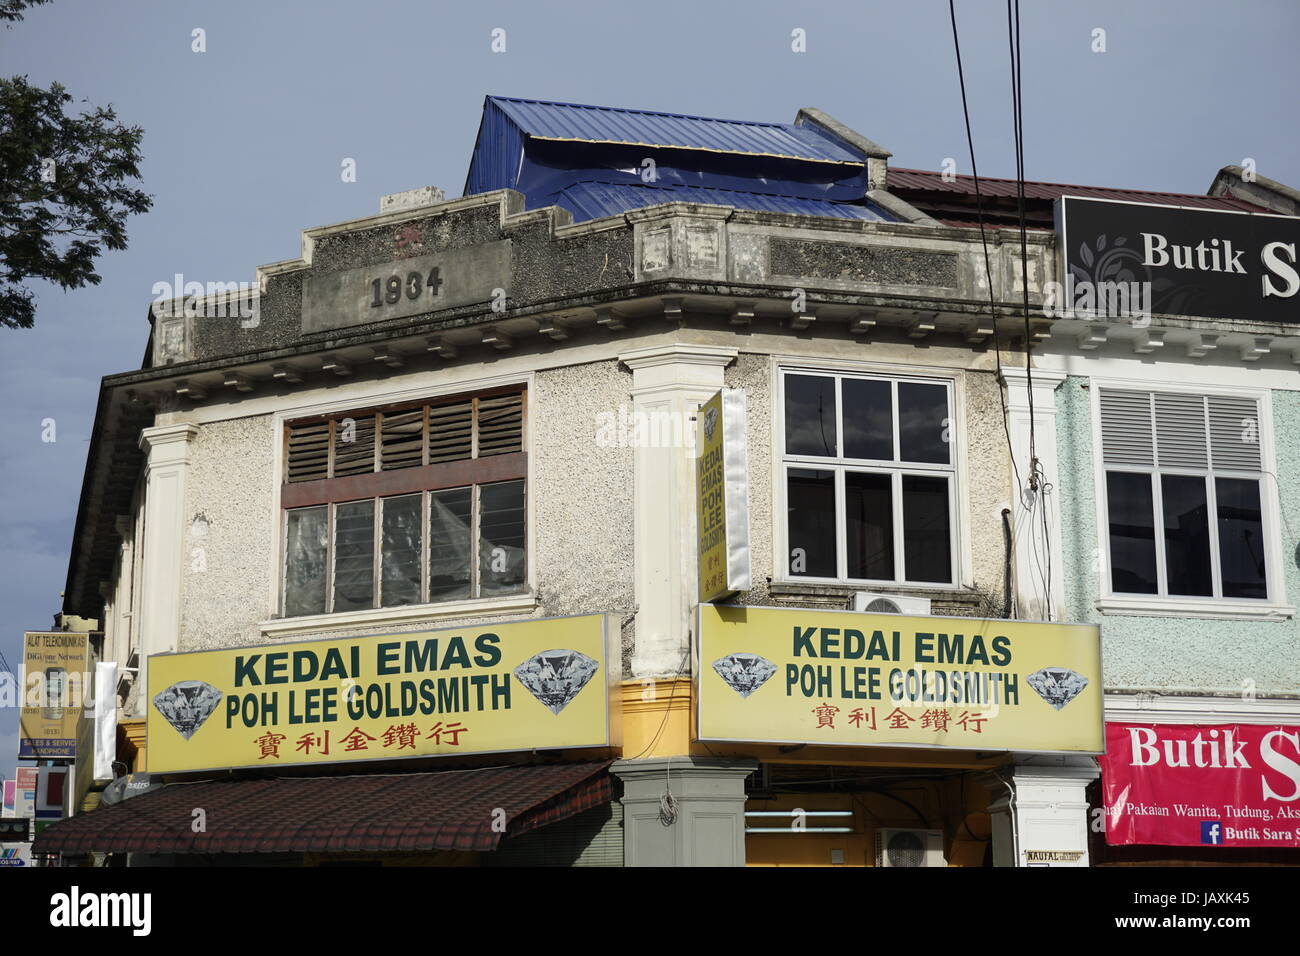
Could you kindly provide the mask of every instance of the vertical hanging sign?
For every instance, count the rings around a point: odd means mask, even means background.
[[[697,418],[696,448],[697,452],[696,477],[699,578],[698,599],[701,603],[713,602],[749,588],[751,581],[747,491],[746,409],[744,391],[723,388],[701,406]]]

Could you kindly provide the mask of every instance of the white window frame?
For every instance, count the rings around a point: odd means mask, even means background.
[[[1285,602],[1285,581],[1271,399],[1271,390],[1131,379],[1090,378],[1090,395],[1099,599],[1094,606],[1105,614],[1267,620],[1280,621],[1295,616],[1296,607]],[[1112,587],[1107,471],[1147,474],[1259,479],[1265,553],[1267,598],[1204,597],[1160,594],[1148,595],[1114,591]],[[1100,397],[1101,389],[1248,399],[1257,403],[1261,465],[1259,473],[1236,470],[1199,469],[1171,466],[1106,465],[1102,440]],[[1156,523],[1156,554],[1159,588],[1167,589],[1161,483],[1153,480],[1153,518]],[[1221,592],[1220,556],[1217,547],[1210,548],[1214,591]],[[1217,524],[1217,492],[1212,481],[1207,481],[1207,505],[1211,522]],[[1211,535],[1217,545],[1217,526]]]
[[[964,499],[958,490],[966,482],[959,438],[965,432],[957,372],[917,373],[915,367],[900,368],[829,361],[778,359],[774,364],[773,432],[775,452],[772,469],[776,584],[784,585],[835,585],[877,590],[902,589],[941,592],[956,590],[967,574],[963,536],[965,522]],[[787,455],[785,445],[785,378],[791,375],[883,381],[891,383],[894,399],[893,432],[894,450],[899,451],[897,391],[898,383],[941,385],[947,389],[950,460],[949,464],[890,462],[855,458]],[[837,577],[822,577],[791,574],[787,512],[787,474],[790,467],[833,471],[835,478]],[[894,567],[898,573],[894,579],[851,578],[847,576],[847,552],[845,476],[846,472],[890,473],[894,536]],[[903,474],[945,476],[948,480],[950,579],[944,583],[911,581],[901,576],[905,569],[901,484]],[[837,400],[836,417],[837,435],[843,434],[843,403]]]

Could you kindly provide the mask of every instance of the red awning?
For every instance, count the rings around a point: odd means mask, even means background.
[[[607,762],[502,767],[443,772],[229,780],[178,783],[50,825],[35,838],[33,853],[145,852],[152,853],[373,852],[449,850],[494,851],[501,840],[577,814],[613,799]],[[195,809],[204,810],[206,832],[192,830]]]

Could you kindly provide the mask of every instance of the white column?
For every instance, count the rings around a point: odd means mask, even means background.
[[[737,349],[681,344],[633,350],[618,357],[633,373],[633,411],[636,421],[652,427],[637,429],[634,472],[635,593],[637,610],[632,668],[634,677],[668,676],[686,671],[690,612],[695,602],[696,556],[694,490],[693,417],[699,405],[724,385],[723,371],[737,356]],[[676,432],[682,440],[664,440]]]
[[[1020,477],[1012,499],[1016,600],[1020,619],[1059,621],[1064,598],[1061,548],[1056,417],[1056,389],[1066,376],[1061,372],[1035,368],[1030,370],[1004,366],[1002,371],[1007,390],[1008,427],[1014,463],[1012,482]],[[1034,453],[1039,465],[1039,488],[1036,493],[1029,487],[1033,471],[1031,451],[1031,421]],[[1044,483],[1049,492],[1043,495]]]
[[[1101,773],[1094,760],[1086,755],[1028,755],[1019,758],[1009,772],[988,776],[983,783],[992,790],[989,811],[992,818],[994,866],[1021,866],[1035,865],[1089,867],[1088,843],[1089,829],[1087,785]]]
[[[147,428],[141,433],[140,446],[147,455],[145,479],[143,566],[141,590],[135,610],[139,617],[140,653],[138,685],[141,689],[139,699],[147,707],[147,660],[149,655],[178,649],[183,567],[187,564],[183,550],[186,521],[186,483],[190,462],[191,443],[198,434],[197,426],[185,423]]]

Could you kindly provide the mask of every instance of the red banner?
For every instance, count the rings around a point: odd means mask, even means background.
[[[1100,758],[1106,818],[1106,839],[1109,844],[1149,844],[1189,846],[1300,847],[1300,727],[1275,725],[1150,725],[1106,723],[1106,755]]]

